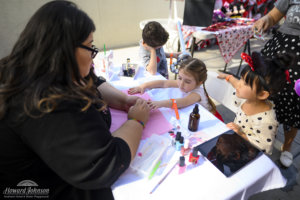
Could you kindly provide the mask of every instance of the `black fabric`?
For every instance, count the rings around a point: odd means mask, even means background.
[[[278,32],[274,34],[273,38],[268,41],[261,52],[264,55],[271,58],[273,56],[277,54],[286,54],[288,53],[294,55],[295,58],[294,65],[288,67],[287,69],[289,72],[289,76],[291,83],[287,81],[285,85],[283,90],[276,95],[276,97],[272,98],[275,105],[275,110],[277,119],[280,123],[296,128],[300,129],[300,97],[296,93],[294,89],[295,82],[300,78],[300,36],[296,36],[284,34],[278,31]]]
[[[183,21],[183,25],[197,26],[201,26],[206,27],[211,25],[212,23],[213,13],[215,2],[215,0],[185,0],[184,16]]]
[[[109,130],[110,122],[110,114],[109,110],[99,112],[96,106],[92,106],[85,112],[80,111],[84,102],[64,101],[51,113],[39,118],[35,118],[27,117],[23,120],[17,122],[14,120],[21,108],[17,107],[10,109],[5,119],[0,120],[0,199],[4,198],[2,192],[7,188],[17,188],[17,184],[24,180],[31,180],[38,184],[40,188],[47,188],[50,190],[49,199],[83,199],[87,200],[92,199],[113,199],[112,191],[110,187],[117,179],[129,166],[131,158],[130,149],[126,142],[119,138],[112,137]]]

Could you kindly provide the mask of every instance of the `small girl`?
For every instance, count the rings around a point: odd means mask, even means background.
[[[272,154],[273,145],[278,126],[278,122],[277,122],[273,104],[267,99],[271,96],[274,95],[278,92],[285,81],[284,71],[287,63],[283,56],[278,56],[271,59],[262,57],[259,53],[253,51],[252,58],[246,54],[242,54],[242,58],[249,64],[242,70],[240,81],[231,75],[220,73],[218,78],[227,80],[236,90],[233,95],[237,97],[234,103],[238,106],[238,108],[234,122],[228,123],[227,127],[231,129],[262,151],[270,155]],[[245,99],[242,102],[241,99]]]
[[[128,94],[144,93],[145,89],[160,88],[180,88],[180,90],[187,94],[185,97],[176,99],[177,107],[180,108],[186,107],[193,104],[198,102],[205,108],[214,114],[218,118],[223,121],[222,117],[216,110],[216,106],[209,97],[205,88],[204,84],[207,78],[207,70],[205,64],[201,60],[191,57],[181,62],[179,69],[178,78],[177,80],[160,80],[152,81],[144,83],[137,87],[130,88]],[[173,100],[167,99],[168,100],[154,101],[149,102],[150,106],[154,109],[164,107],[172,108]]]

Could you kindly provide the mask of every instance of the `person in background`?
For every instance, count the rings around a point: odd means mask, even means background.
[[[236,116],[233,122],[227,124],[227,127],[231,129],[265,153],[271,155],[275,138],[277,132],[278,124],[272,102],[267,99],[278,92],[285,81],[284,71],[289,64],[290,57],[286,56],[278,56],[271,59],[263,57],[259,52],[253,52],[251,57],[244,57],[249,64],[241,71],[241,79],[239,80],[232,76],[224,73],[219,74],[218,78],[227,80],[236,90],[234,93],[234,97],[239,97],[235,99],[235,105],[239,107],[236,112]]]
[[[51,1],[40,7],[31,18],[8,56],[0,60],[0,190],[3,191],[7,188],[14,188],[24,180],[36,183],[39,189],[46,189],[48,199],[92,199],[96,200],[103,199],[108,200],[114,198],[110,187],[128,167],[135,155],[140,141],[143,128],[148,119],[150,109],[146,101],[126,95],[114,88],[103,80],[96,77],[92,69],[93,59],[98,51],[93,45],[93,34],[95,30],[95,25],[85,12],[77,8],[74,3],[66,1]],[[111,116],[108,106],[128,111],[128,120],[112,134],[109,130],[111,122]],[[5,194],[1,193],[1,200]]]
[[[178,58],[179,53],[165,53],[163,47],[163,46],[167,41],[169,37],[168,33],[159,22],[153,21],[149,21],[145,26],[142,32],[142,39],[140,42],[139,56],[142,61],[143,66],[145,66],[147,71],[154,76],[157,72],[163,76],[167,79],[168,79],[168,70],[167,59],[165,58]]]
[[[289,167],[293,162],[293,157],[291,150],[292,143],[300,127],[300,98],[296,93],[294,89],[295,82],[300,78],[300,25],[299,21],[300,15],[300,1],[278,0],[274,5],[276,6],[266,15],[253,24],[253,31],[260,33],[265,32],[271,27],[276,24],[285,16],[286,16],[284,23],[279,28],[277,32],[273,36],[265,45],[261,52],[266,57],[271,57],[277,54],[291,54],[294,58],[294,65],[290,65],[286,74],[289,78],[284,84],[283,89],[272,99],[275,105],[276,115],[279,123],[283,124],[284,134],[284,142],[281,150],[282,150],[280,161],[284,166]]]
[[[198,103],[211,112],[219,119],[223,121],[221,115],[217,112],[216,107],[212,100],[209,97],[207,92],[205,88],[205,82],[207,78],[207,71],[206,66],[201,60],[194,58],[190,57],[180,62],[178,78],[177,80],[157,80],[144,83],[137,87],[130,88],[128,92],[129,94],[144,93],[145,89],[162,88],[178,88],[184,93],[184,97],[176,99],[177,107],[180,108],[186,107],[196,103]],[[154,109],[164,107],[172,108],[173,102],[169,99],[165,100],[149,102],[150,107]]]

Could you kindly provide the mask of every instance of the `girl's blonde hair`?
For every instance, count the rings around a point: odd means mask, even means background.
[[[215,105],[209,96],[206,90],[205,86],[205,82],[207,79],[207,70],[206,66],[203,61],[200,60],[196,58],[189,57],[181,62],[180,65],[179,70],[186,70],[184,71],[190,74],[195,78],[197,85],[199,85],[201,81],[202,83],[203,81],[203,87],[206,95],[208,99],[208,101],[211,106],[211,112],[215,113],[216,111],[216,107]]]

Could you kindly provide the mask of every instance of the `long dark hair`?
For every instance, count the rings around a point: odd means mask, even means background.
[[[203,87],[206,95],[208,99],[208,103],[210,104],[212,110],[209,110],[214,113],[216,112],[216,107],[215,105],[209,96],[206,90],[205,86],[205,82],[207,79],[207,70],[206,66],[204,62],[196,58],[189,57],[180,63],[179,71],[180,70],[184,70],[193,76],[196,81],[197,85],[198,84],[201,82],[203,82]]]
[[[80,76],[79,70],[75,55],[75,49],[88,38],[89,34],[95,31],[95,25],[85,12],[81,11],[74,3],[66,1],[53,1],[44,5],[32,16],[13,48],[11,54],[0,60],[0,119],[3,118],[16,96],[22,94],[23,114],[37,117],[53,111],[57,105],[59,101],[66,99],[77,99],[86,101],[86,103],[81,110],[86,110],[93,103],[99,103],[96,89],[93,85],[93,82],[96,77],[91,70],[89,77],[84,78]]]
[[[264,90],[269,92],[271,98],[279,92],[285,84],[286,80],[286,75],[285,75],[287,67],[293,64],[294,60],[292,55],[276,55],[271,58],[264,57],[263,55],[258,52],[253,52],[252,55],[253,66],[254,72],[248,64],[242,71],[241,74],[247,84],[252,88],[253,88],[255,82],[256,88],[256,94],[258,94]]]

